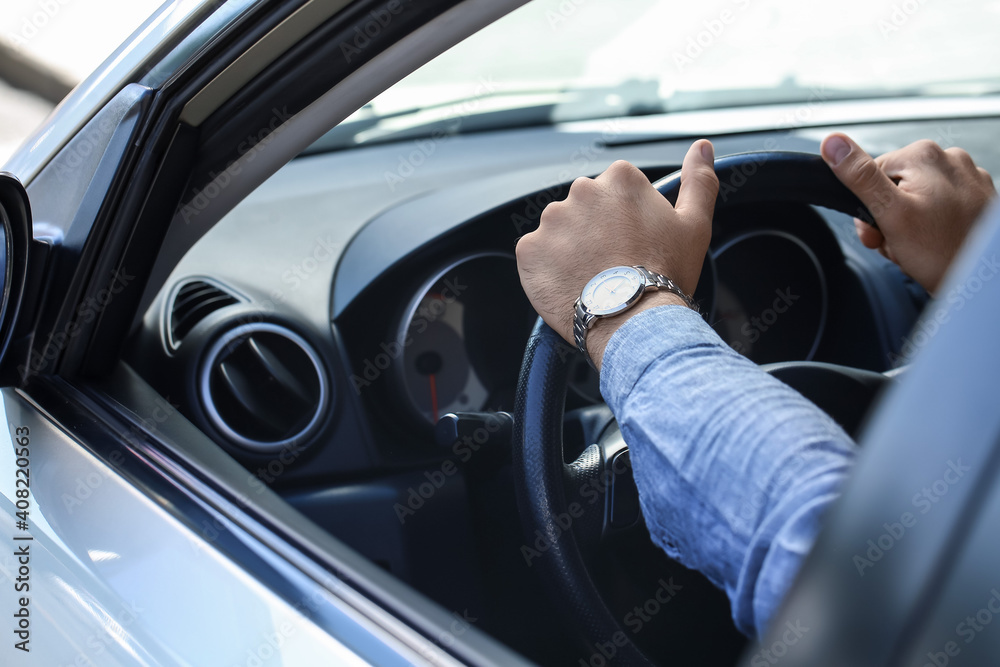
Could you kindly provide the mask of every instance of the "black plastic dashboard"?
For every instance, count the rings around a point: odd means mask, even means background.
[[[573,177],[596,174],[615,158],[629,159],[655,181],[676,169],[690,140],[620,136],[612,143],[601,140],[597,129],[553,127],[447,137],[426,167],[400,185],[388,176],[409,145],[393,144],[299,158],[288,165],[213,228],[176,267],[134,336],[126,359],[185,414],[252,469],[291,445],[296,453],[273,484],[294,489],[311,480],[345,481],[409,469],[442,456],[429,428],[438,416],[452,410],[502,410],[511,407],[521,352],[534,316],[519,286],[512,254],[517,238],[534,228],[546,203],[564,196]],[[706,270],[698,294],[709,322],[727,342],[756,362],[816,360],[875,370],[889,369],[926,297],[891,264],[858,244],[849,217],[821,208],[778,202],[726,208],[717,215]],[[717,156],[767,147],[814,152],[826,128],[713,136]],[[927,135],[940,121],[861,125],[847,130],[887,149]],[[582,364],[569,395],[578,407],[600,400],[595,379]],[[997,125],[990,118],[952,121],[961,136],[994,136]],[[194,314],[178,311],[178,296],[201,288],[209,294]],[[590,161],[576,160],[580,145],[600,146]],[[991,153],[973,156],[991,170],[1000,158]],[[271,433],[267,438],[241,437],[241,431]],[[182,341],[173,338],[181,314]]]

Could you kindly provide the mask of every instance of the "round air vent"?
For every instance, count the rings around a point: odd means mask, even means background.
[[[234,444],[259,453],[273,452],[286,447],[304,445],[320,424],[328,403],[328,380],[318,354],[302,337],[284,327],[270,323],[253,323],[237,327],[223,334],[208,351],[200,376],[199,388],[203,405],[212,424]]]

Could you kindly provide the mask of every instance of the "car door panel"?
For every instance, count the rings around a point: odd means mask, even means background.
[[[222,532],[209,521],[194,526],[165,509],[163,498],[145,496],[122,472],[131,469],[124,442],[105,459],[97,457],[19,393],[8,389],[1,391],[6,427],[0,438],[0,486],[5,504],[3,538],[6,555],[0,562],[0,575],[8,585],[23,584],[17,596],[27,600],[28,619],[22,664],[72,665],[181,664],[253,664],[257,659],[268,664],[310,664],[311,655],[337,656],[340,664],[366,664],[360,658],[244,570],[212,543]],[[31,483],[26,522],[18,520],[18,462]],[[1,651],[13,659],[23,652],[8,641]],[[13,615],[21,608],[14,595],[6,596]]]

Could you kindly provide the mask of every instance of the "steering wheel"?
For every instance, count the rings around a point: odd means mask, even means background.
[[[610,427],[573,462],[565,464],[563,446],[564,403],[571,360],[579,353],[539,318],[529,339],[520,372],[514,412],[513,457],[515,488],[528,551],[549,595],[565,612],[591,648],[600,642],[616,641],[615,664],[650,666],[654,664],[629,638],[605,603],[588,572],[587,561],[604,539],[642,525],[637,494],[628,458],[628,450],[616,425]],[[819,155],[771,151],[730,155],[715,160],[715,169],[721,185],[715,208],[748,203],[775,201],[821,205],[875,223],[862,202],[838,180]],[[863,387],[869,399],[887,379],[881,374],[818,363],[823,374],[835,376],[842,385]],[[674,205],[680,186],[680,171],[653,184]],[[577,492],[583,488],[603,492],[603,503],[587,502]],[[790,378],[789,364],[780,364],[780,369]]]

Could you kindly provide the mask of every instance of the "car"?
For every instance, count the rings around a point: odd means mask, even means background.
[[[540,664],[855,665],[992,664],[999,650],[997,576],[998,347],[1000,207],[989,208],[935,298],[855,237],[852,216],[877,221],[816,156],[822,136],[843,129],[876,154],[922,139],[964,148],[989,172],[1000,175],[996,3],[726,1],[712,4],[645,0],[204,0],[167,2],[66,99],[5,166],[0,185],[4,287],[0,302],[0,375],[8,444],[2,452],[4,665]],[[734,628],[725,594],[654,547],[644,528],[625,444],[587,363],[539,321],[519,284],[514,245],[578,176],[595,176],[618,158],[635,163],[668,198],[676,197],[680,161],[692,140],[713,139],[721,184],[709,252],[695,298],[722,340],[826,409],[860,441],[860,463],[765,637],[746,639]]]

